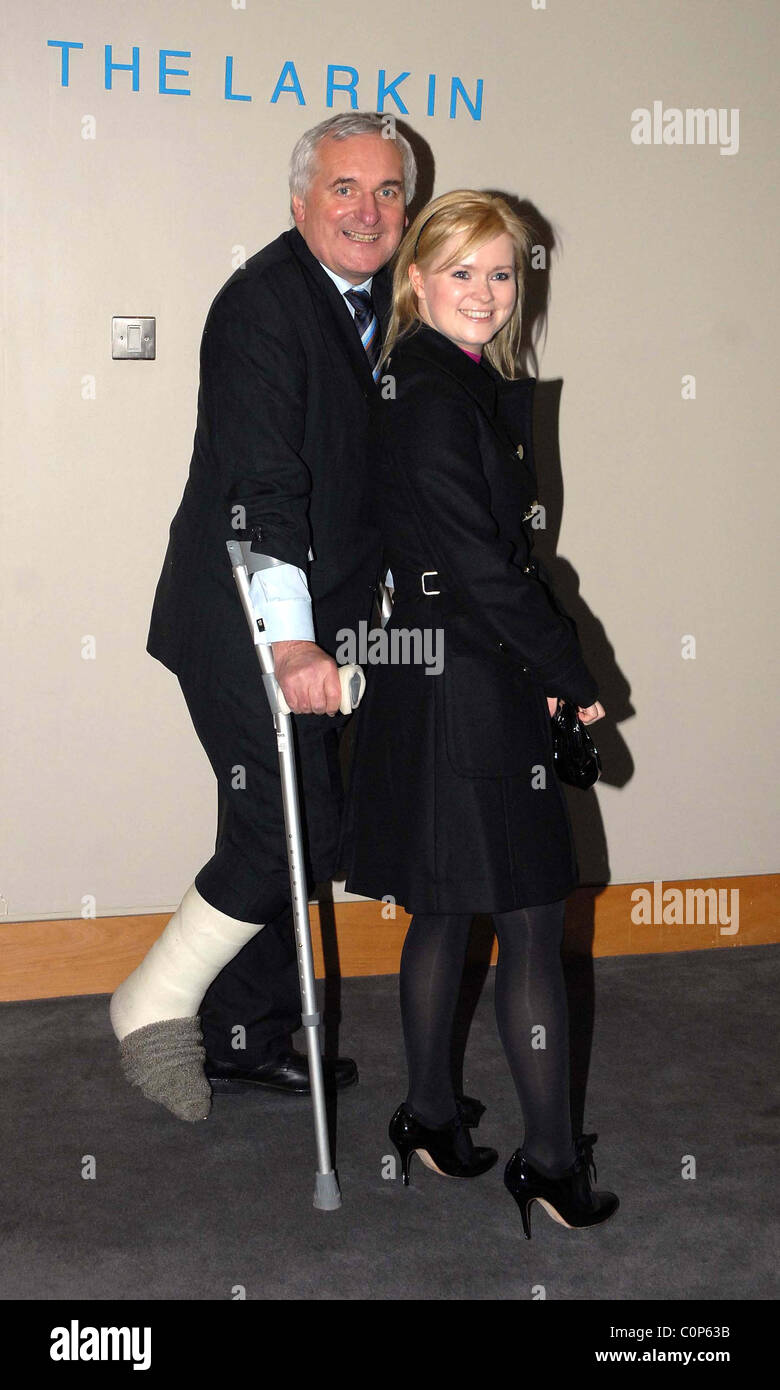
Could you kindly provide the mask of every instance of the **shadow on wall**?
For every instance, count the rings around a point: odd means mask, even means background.
[[[551,268],[558,244],[553,226],[533,203],[502,190],[490,189],[531,225],[533,248],[531,263],[527,269],[521,352],[522,372],[536,377],[534,416],[534,450],[539,491],[546,510],[546,527],[534,533],[534,548],[551,578],[556,593],[575,623],[587,662],[596,677],[606,716],[592,731],[602,759],[602,782],[619,788],[627,784],[634,770],[633,759],[617,725],[636,714],[630,699],[630,685],[618,664],[602,623],[580,593],[579,575],[570,560],[557,554],[564,504],[563,472],[558,431],[563,380],[539,381],[539,349],[546,337],[551,287]],[[565,787],[583,884],[604,884],[610,879],[608,851],[597,797],[593,788],[586,792]],[[599,529],[596,505],[581,547],[600,548],[608,563],[608,539]],[[592,496],[598,497],[599,480],[597,466],[593,474]]]
[[[401,120],[396,120],[396,129],[410,142],[417,164],[417,181],[415,194],[407,210],[410,225],[419,211],[432,199],[435,183],[435,160],[430,146],[418,132]]]

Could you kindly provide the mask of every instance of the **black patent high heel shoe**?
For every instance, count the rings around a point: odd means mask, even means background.
[[[613,1215],[619,1205],[619,1198],[612,1192],[591,1190],[588,1168],[593,1167],[594,1182],[596,1178],[596,1170],[592,1155],[592,1144],[598,1137],[594,1135],[578,1135],[574,1141],[576,1157],[574,1164],[562,1175],[556,1178],[545,1177],[528,1161],[521,1149],[516,1150],[507,1164],[504,1177],[505,1184],[519,1206],[526,1238],[531,1239],[530,1209],[533,1202],[538,1200],[554,1220],[571,1229],[587,1228],[602,1223]]]
[[[416,1151],[427,1167],[442,1175],[452,1177],[473,1177],[483,1174],[496,1163],[498,1155],[496,1150],[486,1147],[475,1147],[460,1113],[444,1126],[430,1127],[424,1125],[404,1102],[395,1112],[390,1122],[388,1133],[401,1158],[403,1186],[409,1185],[409,1169],[412,1156]]]

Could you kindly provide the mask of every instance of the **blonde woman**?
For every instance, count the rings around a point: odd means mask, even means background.
[[[566,898],[579,880],[565,801],[553,768],[551,718],[560,696],[575,701],[584,724],[603,717],[597,685],[583,658],[573,622],[562,610],[532,557],[530,521],[537,495],[531,448],[532,380],[517,378],[523,283],[531,230],[500,197],[460,189],[433,200],[415,219],[399,249],[394,271],[393,311],[384,347],[385,388],[374,417],[376,507],[395,590],[390,629],[439,633],[444,648],[441,669],[414,659],[412,640],[396,645],[403,659],[374,667],[359,725],[350,809],[348,890],[378,898],[390,895],[413,915],[401,960],[401,1008],[409,1075],[408,1097],[391,1119],[390,1136],[399,1151],[405,1184],[414,1151],[435,1171],[455,1177],[476,1177],[497,1162],[496,1150],[474,1146],[470,1133],[480,1107],[455,1096],[450,1061],[453,1022],[472,915],[492,914],[499,942],[495,995],[499,1032],[520,1100],[525,1129],[523,1142],[506,1165],[505,1183],[520,1206],[525,1234],[530,1238],[529,1208],[536,1199],[566,1227],[587,1227],[606,1220],[619,1205],[615,1194],[590,1190],[588,1139],[572,1134],[569,1091],[568,1016],[560,953]]]

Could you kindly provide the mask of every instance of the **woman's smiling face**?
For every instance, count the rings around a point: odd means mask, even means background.
[[[508,233],[503,233],[447,266],[448,261],[457,254],[459,237],[451,236],[439,251],[432,266],[423,271],[413,262],[409,269],[409,277],[417,298],[419,312],[422,320],[462,348],[478,353],[508,321],[515,307],[517,291],[513,241]]]

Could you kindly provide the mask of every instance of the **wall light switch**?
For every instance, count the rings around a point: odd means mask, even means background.
[[[156,321],[154,317],[124,317],[114,316],[112,320],[112,359],[154,359],[156,355]]]

